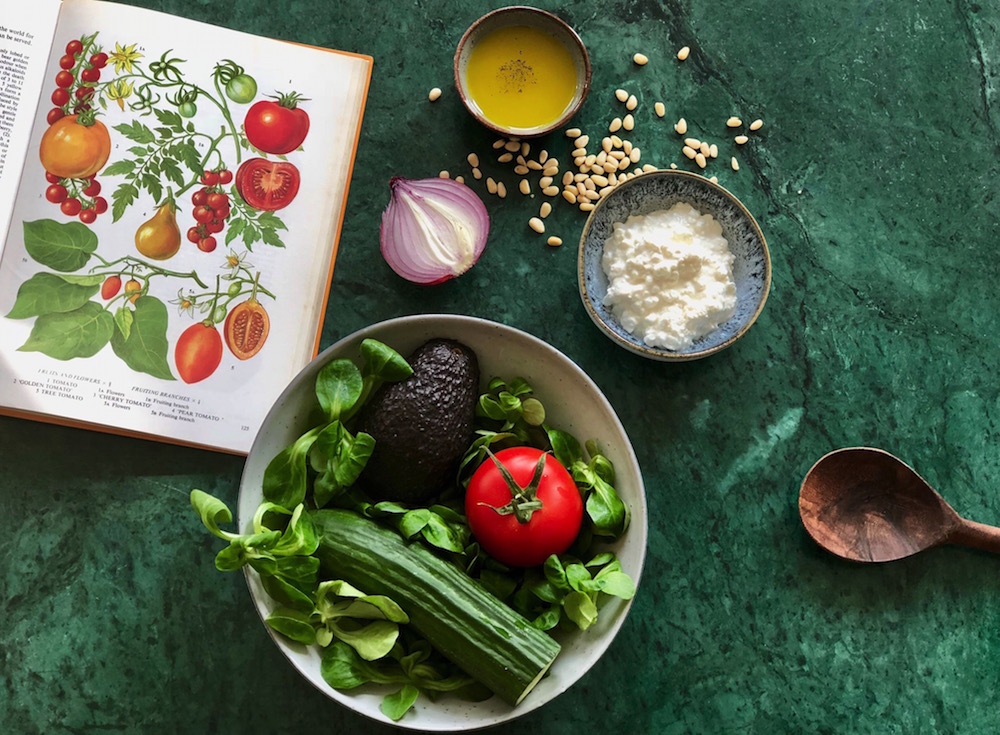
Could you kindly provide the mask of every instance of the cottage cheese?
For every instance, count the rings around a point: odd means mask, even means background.
[[[719,223],[710,215],[703,215],[687,203],[677,203],[669,209],[638,216],[630,216],[625,223],[616,223],[604,247],[602,266],[609,280],[609,287],[603,303],[610,308],[622,327],[649,345],[677,351],[690,347],[694,340],[707,334],[733,316],[736,304],[736,288],[732,274],[733,257]]]

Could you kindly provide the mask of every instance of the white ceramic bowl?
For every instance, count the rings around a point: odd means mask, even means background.
[[[526,378],[545,407],[548,423],[571,433],[581,441],[595,438],[616,469],[616,488],[633,515],[629,530],[612,548],[626,571],[638,584],[646,551],[647,521],[645,494],[637,460],[622,424],[597,386],[578,366],[552,346],[522,331],[483,319],[452,315],[417,315],[377,323],[348,336],[324,351],[291,382],[268,414],[248,456],[241,483],[237,511],[239,527],[246,530],[262,498],[261,485],[264,469],[272,457],[306,431],[316,410],[314,379],[321,366],[338,357],[358,358],[361,340],[375,337],[405,355],[431,337],[453,338],[477,351],[483,385],[493,376]],[[624,622],[631,603],[613,597],[600,610],[598,622],[589,630],[559,637],[563,649],[547,675],[516,708],[494,697],[484,702],[469,702],[446,696],[433,703],[424,697],[395,725],[413,730],[451,732],[485,727],[510,720],[538,708],[569,688],[599,660]],[[387,689],[371,685],[349,692],[335,691],[320,676],[320,650],[288,642],[265,626],[284,656],[312,685],[344,706],[380,722],[391,723],[378,708]],[[255,572],[248,568],[246,576],[253,602],[263,621],[276,605],[264,591]]]

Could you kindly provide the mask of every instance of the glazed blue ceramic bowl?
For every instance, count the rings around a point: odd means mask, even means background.
[[[619,185],[599,202],[588,218],[582,234],[578,259],[579,288],[584,305],[591,319],[613,342],[630,351],[651,359],[663,361],[685,361],[699,359],[718,352],[733,344],[750,328],[762,310],[769,291],[771,276],[770,258],[765,239],[754,217],[736,197],[723,187],[698,174],[677,170],[665,170],[645,173]],[[642,215],[669,208],[679,202],[687,203],[703,214],[709,214],[721,224],[723,234],[734,257],[733,273],[737,294],[737,303],[734,315],[710,333],[698,339],[687,349],[678,351],[648,345],[640,338],[625,330],[604,300],[608,290],[608,279],[602,267],[604,243],[612,235],[614,223],[624,223],[631,215]]]

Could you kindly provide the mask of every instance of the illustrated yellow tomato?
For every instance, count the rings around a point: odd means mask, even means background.
[[[87,178],[97,173],[106,163],[110,155],[111,142],[107,129],[100,121],[95,120],[89,126],[78,122],[78,116],[72,115],[60,119],[50,126],[43,135],[39,151],[41,162],[47,172],[61,178]]]
[[[181,244],[181,234],[176,222],[175,209],[172,202],[167,202],[161,206],[153,216],[139,227],[135,235],[135,244],[139,253],[148,258],[156,260],[164,260],[170,258],[178,252]]]

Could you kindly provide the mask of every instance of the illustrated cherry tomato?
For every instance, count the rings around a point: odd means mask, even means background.
[[[278,101],[261,100],[250,107],[244,121],[244,126],[248,141],[259,150],[273,154],[285,154],[293,151],[301,145],[309,130],[309,116],[305,111],[297,107],[298,95],[294,94],[280,95]]]
[[[211,221],[214,217],[214,212],[206,206],[199,206],[194,209],[193,214],[195,221],[201,224],[205,224]]]
[[[179,375],[184,382],[191,384],[205,379],[215,372],[221,362],[223,352],[222,339],[212,322],[199,322],[187,328],[180,336],[175,346],[174,355],[175,364]]]
[[[101,122],[96,120],[90,125],[84,125],[78,122],[77,116],[72,115],[60,119],[48,128],[42,137],[39,153],[42,165],[47,172],[62,178],[86,178],[98,172],[106,163],[110,155],[111,143],[107,129]]]
[[[552,554],[561,554],[571,546],[579,533],[583,514],[583,503],[577,486],[565,468],[552,456],[532,447],[514,447],[495,453],[496,462],[503,464],[519,487],[531,491],[532,479],[540,459],[544,457],[544,466],[534,496],[542,505],[539,509],[503,515],[496,511],[511,505],[513,493],[493,459],[486,459],[472,476],[466,493],[465,508],[470,530],[485,551],[502,563],[510,566],[525,567],[541,565]]]
[[[61,183],[62,178],[49,172],[46,172],[45,177],[48,182],[54,184]]]
[[[81,41],[77,40],[71,40],[67,45],[65,49],[66,54],[73,56],[80,53],[83,49],[83,45]]]
[[[207,200],[207,206],[214,210],[218,210],[229,206],[229,199],[226,194],[218,192],[209,193]]]
[[[65,116],[64,111],[58,107],[53,107],[49,112],[46,117],[47,122],[50,126]]]
[[[101,184],[97,181],[92,179],[88,185],[82,192],[89,197],[93,197],[100,193],[101,189]]]
[[[86,82],[97,82],[100,78],[100,70],[94,67],[90,67],[82,70],[80,74],[81,79]]]
[[[227,206],[214,210],[215,217],[219,222],[225,221],[228,217],[230,213],[230,208]]]
[[[241,104],[246,104],[253,100],[257,92],[257,85],[255,79],[247,74],[240,74],[233,77],[226,85],[225,92],[231,101]]]
[[[106,199],[99,196],[94,199],[94,205],[95,209],[98,214],[102,214],[108,210],[108,204]]]
[[[209,233],[213,234],[217,234],[221,232],[225,227],[224,223],[216,219],[214,219],[209,222],[205,224],[206,229]]]
[[[299,189],[300,177],[298,170],[293,164],[286,162],[274,162],[259,158],[252,158],[243,163],[238,170],[235,179],[237,191],[246,203],[257,210],[278,210],[291,203]]]
[[[67,191],[65,187],[59,184],[53,184],[46,188],[45,198],[50,202],[58,204],[64,201],[67,197]]]
[[[240,360],[246,360],[257,354],[263,346],[269,332],[269,317],[263,306],[256,300],[255,295],[251,295],[250,299],[238,305],[232,309],[226,319],[223,331],[225,336],[226,344],[232,353]],[[239,293],[239,284],[232,284],[238,287],[236,293]]]
[[[201,206],[207,204],[208,198],[208,194],[205,189],[201,189],[192,194],[192,203],[197,206]]]
[[[224,170],[219,171],[219,183],[225,185],[230,183],[233,179],[233,175],[231,171],[227,169],[222,169]]]
[[[138,280],[132,279],[125,284],[125,294],[129,301],[134,304],[141,294],[142,289],[142,285]]]
[[[86,100],[93,96],[95,89],[94,87],[78,87],[75,93],[75,97],[80,100]]]
[[[69,92],[65,89],[61,87],[57,87],[53,92],[50,99],[54,105],[61,107],[69,102],[70,96]]]
[[[209,235],[199,240],[198,247],[202,252],[211,252],[215,250],[217,245],[215,238]]]
[[[63,213],[68,216],[74,216],[78,215],[82,208],[81,202],[77,199],[73,197],[65,199],[60,205],[60,208]]]
[[[92,56],[91,57],[90,62],[92,66],[98,69],[104,68],[108,60],[108,54],[101,52]]]
[[[76,61],[73,55],[67,54],[60,58],[59,64],[62,70],[71,70],[75,65]]]
[[[213,186],[218,184],[219,180],[218,173],[213,171],[204,171],[200,179],[201,183],[205,184],[207,186]]]
[[[198,244],[202,238],[202,234],[197,227],[190,227],[186,234],[187,239],[194,244]]]
[[[92,223],[96,220],[97,216],[95,209],[91,208],[83,209],[79,214],[80,221],[86,224]]]
[[[74,79],[73,74],[66,70],[62,70],[55,76],[55,82],[58,87],[66,89],[72,86]]]
[[[190,101],[185,101],[178,105],[178,112],[182,117],[191,118],[197,114],[197,107],[195,103]]]
[[[104,300],[109,300],[118,294],[122,284],[121,277],[114,275],[107,278],[102,285],[101,290],[101,295]]]

